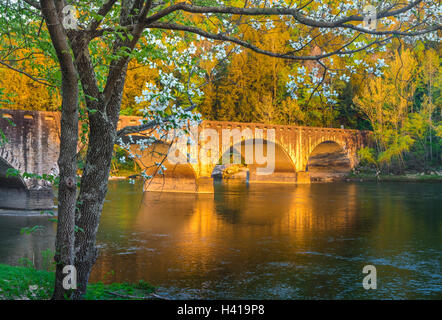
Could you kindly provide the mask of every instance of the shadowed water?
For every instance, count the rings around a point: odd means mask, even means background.
[[[203,195],[172,193],[142,193],[140,184],[111,181],[98,236],[100,255],[91,277],[91,281],[135,281],[143,279],[158,287],[158,293],[173,298],[291,299],[442,298],[441,252],[442,246],[441,184],[413,183],[343,183],[300,185],[257,184],[248,186],[240,183],[216,186],[216,195]],[[37,265],[42,262],[40,251],[52,246],[55,227],[43,217],[13,217],[0,215],[0,263],[16,264],[20,257],[32,255]],[[377,290],[368,291],[362,288],[363,267],[370,264],[377,268]],[[46,224],[46,229],[39,234],[19,235],[20,228],[34,224]]]

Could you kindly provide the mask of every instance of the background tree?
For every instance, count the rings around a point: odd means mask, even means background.
[[[387,62],[389,66],[383,76],[378,78],[371,78],[358,96],[354,98],[355,105],[365,114],[373,129],[377,150],[363,150],[364,157],[371,162],[377,162],[379,167],[392,168],[401,171],[407,168],[417,169],[422,168],[427,172],[433,156],[436,160],[433,165],[441,163],[437,157],[440,147],[441,140],[433,135],[440,123],[440,102],[437,106],[431,102],[439,96],[433,95],[433,91],[441,90],[436,80],[439,78],[439,59],[433,50],[427,50],[420,53],[407,49],[403,50],[399,49]]]

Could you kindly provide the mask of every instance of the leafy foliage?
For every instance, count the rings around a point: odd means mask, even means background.
[[[421,169],[428,170],[429,166],[435,166],[440,165],[440,152],[442,141],[437,133],[441,123],[440,86],[439,59],[435,51],[431,49],[423,52],[407,50],[395,52],[389,61],[390,67],[386,69],[385,76],[377,78],[371,78],[358,96],[354,98],[354,102],[365,115],[372,127],[376,143],[376,150],[361,150],[360,154],[363,159],[380,167],[384,166],[387,169],[393,166],[401,170],[405,168]],[[437,101],[438,105],[431,101]],[[429,70],[433,70],[430,74]]]

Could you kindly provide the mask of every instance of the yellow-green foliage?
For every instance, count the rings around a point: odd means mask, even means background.
[[[363,147],[365,148],[361,148],[358,152],[358,155],[361,162],[362,163],[372,164],[377,166],[378,163],[375,155],[375,151],[373,148],[367,147]]]
[[[440,106],[435,105],[432,91],[439,78],[439,60],[434,50],[429,50],[416,54],[408,48],[400,52],[396,52],[387,63],[389,67],[383,77],[372,77],[366,84],[358,96],[354,98],[355,105],[363,112],[373,128],[377,146],[377,153],[368,153],[367,150],[361,150],[360,155],[367,161],[378,165],[389,164],[393,161],[403,162],[403,156],[412,150],[410,149],[419,147],[426,160],[428,152],[432,152],[432,145],[428,148],[428,138],[434,135],[440,135],[440,116],[438,121],[435,116],[440,112]],[[424,93],[423,103],[418,107],[414,104],[416,91],[420,80],[429,85],[428,89]],[[423,64],[426,68],[420,68]]]

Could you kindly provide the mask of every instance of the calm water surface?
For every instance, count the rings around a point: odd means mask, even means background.
[[[158,287],[158,293],[171,298],[246,299],[349,299],[384,298],[388,299],[421,298],[442,298],[442,273],[441,269],[442,247],[442,185],[426,183],[340,183],[291,186],[258,184],[247,186],[243,184],[216,185],[216,195],[141,193],[141,184],[134,185],[120,181],[111,181],[98,236],[100,256],[93,270],[91,280],[109,282],[146,280]],[[0,263],[18,264],[19,258],[28,257],[38,266],[44,263],[41,252],[53,246],[55,227],[46,217],[36,216],[19,217],[7,215],[0,215]],[[362,288],[363,267],[369,264],[377,267],[378,289],[367,291]],[[20,228],[36,224],[45,225],[44,231],[33,235],[20,235]]]

